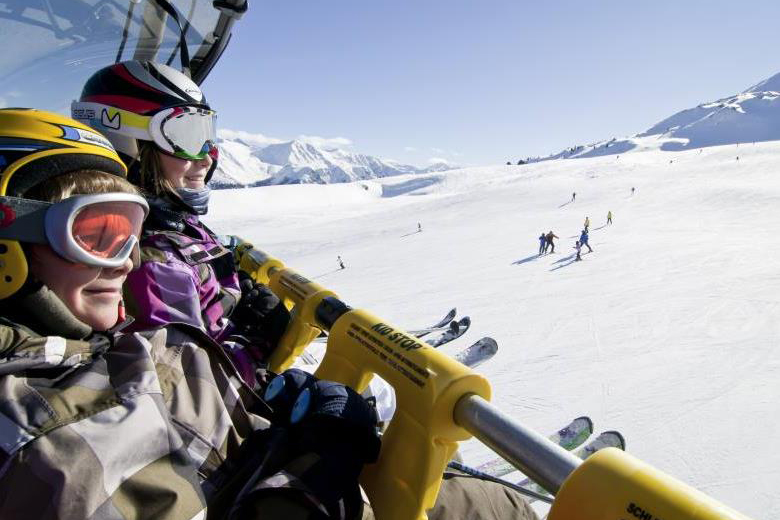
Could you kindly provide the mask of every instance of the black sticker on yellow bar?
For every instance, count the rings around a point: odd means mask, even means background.
[[[397,331],[391,327],[383,323],[377,323],[372,328],[373,331],[377,332],[393,343],[408,351],[419,349],[423,346],[418,339],[410,336],[401,331]]]
[[[418,387],[423,388],[426,384],[427,380],[430,375],[427,369],[418,365],[384,342],[388,338],[383,335],[396,333],[392,328],[382,324],[374,325],[371,330],[364,328],[356,324],[350,324],[347,335],[369,350],[382,361],[400,373]],[[372,332],[378,332],[382,337],[377,336]],[[380,326],[385,326],[380,330],[376,330]],[[416,348],[420,348],[423,346],[418,344]]]
[[[627,512],[632,515],[639,520],[663,520],[663,519],[654,515],[644,508],[631,502],[626,509]]]

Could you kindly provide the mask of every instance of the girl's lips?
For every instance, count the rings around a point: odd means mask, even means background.
[[[108,295],[117,294],[121,294],[121,288],[88,288],[90,289],[84,288],[84,292],[88,293],[97,294],[104,294]]]

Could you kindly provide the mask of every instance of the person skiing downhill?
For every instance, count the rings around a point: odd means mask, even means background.
[[[543,231],[538,238],[539,242],[539,255],[541,255],[545,252],[547,241],[546,235]]]
[[[571,202],[574,202],[576,197],[576,192],[574,192],[573,191],[572,196]]]
[[[581,245],[580,241],[576,241],[575,244],[574,248],[576,249],[576,254],[575,261],[580,261],[582,260],[581,255]]]
[[[153,518],[176,520],[211,517],[232,520],[253,518],[318,518],[337,520],[360,518],[363,508],[358,477],[365,463],[376,461],[380,446],[374,409],[350,388],[289,370],[282,376],[290,387],[299,375],[325,398],[291,426],[288,411],[274,398],[263,399],[243,382],[233,363],[199,327],[182,323],[134,333],[115,332],[127,323],[122,307],[122,285],[138,260],[138,239],[150,205],[125,178],[125,166],[105,138],[78,122],[56,114],[26,109],[0,109],[0,142],[13,142],[16,152],[0,165],[3,182],[0,191],[3,207],[25,217],[4,223],[0,236],[9,252],[0,266],[0,276],[8,282],[0,290],[0,363],[3,367],[0,401],[4,432],[13,432],[13,443],[4,444],[0,489],[0,515],[4,518],[64,519]]]
[[[86,82],[79,100],[72,104],[72,115],[107,136],[129,169],[128,179],[144,191],[151,210],[141,238],[141,266],[128,275],[126,294],[128,309],[135,319],[128,330],[145,330],[176,322],[194,325],[223,345],[251,386],[256,383],[256,367],[267,361],[289,322],[289,314],[283,303],[266,287],[253,282],[248,274],[237,272],[233,254],[199,218],[208,211],[210,191],[208,183],[217,167],[216,116],[197,85],[176,69],[150,61],[126,61],[96,71]],[[143,122],[147,127],[109,124],[115,120]]]
[[[550,253],[554,253],[555,246],[554,245],[553,239],[558,237],[551,231],[549,231],[545,237],[546,239],[545,251],[546,253],[548,246],[550,249]]]
[[[589,217],[586,216],[584,223],[584,227],[586,231],[587,231],[590,225],[590,222]]]
[[[611,210],[609,210],[607,216],[607,225],[611,225],[612,223],[612,214]]]
[[[337,256],[337,262],[341,270],[345,269],[345,265],[341,257],[339,256]]]
[[[588,242],[589,238],[588,234],[587,229],[583,229],[582,233],[581,233],[579,241],[581,246],[587,246],[589,250],[589,252],[593,252],[592,248],[591,247]]]

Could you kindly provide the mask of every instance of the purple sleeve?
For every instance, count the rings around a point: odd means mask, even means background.
[[[129,330],[145,330],[160,327],[170,323],[184,323],[205,330],[197,286],[196,274],[187,264],[174,260],[166,262],[143,262],[140,267],[129,274],[125,286],[125,298],[128,312],[135,320]]]

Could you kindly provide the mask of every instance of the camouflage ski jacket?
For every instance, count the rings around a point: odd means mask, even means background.
[[[316,453],[283,449],[286,431],[270,424],[268,406],[240,380],[221,347],[197,331],[182,327],[169,327],[150,332],[89,337],[89,341],[70,340],[54,336],[43,337],[0,317],[0,518],[71,519],[127,519],[186,520],[200,518],[232,518],[231,509],[250,500],[252,509],[264,513],[259,517],[292,519],[345,518],[343,502],[326,508],[318,499],[310,473],[321,475],[328,472],[311,470],[320,463]]]
[[[214,235],[193,215],[187,214],[182,217],[180,224],[181,232],[176,230],[146,230],[141,241],[141,266],[129,274],[125,287],[125,295],[128,313],[136,319],[132,330],[147,330],[173,323],[182,323],[194,326],[206,332],[213,339],[220,341],[230,333],[230,324],[227,318],[240,298],[240,290],[232,252],[221,245]]]

